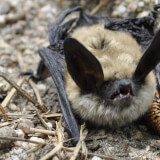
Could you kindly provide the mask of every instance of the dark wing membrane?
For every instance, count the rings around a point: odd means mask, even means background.
[[[77,142],[79,138],[79,131],[75,118],[73,114],[67,97],[65,91],[64,86],[64,82],[61,74],[58,69],[59,67],[57,63],[56,56],[53,56],[60,53],[55,52],[55,54],[53,50],[44,47],[40,47],[39,52],[40,55],[42,59],[49,71],[51,75],[56,86],[58,92],[58,96],[62,112],[63,112],[64,117],[69,129],[70,133],[74,139],[73,138],[73,142],[77,143]]]

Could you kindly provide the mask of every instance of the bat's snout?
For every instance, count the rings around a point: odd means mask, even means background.
[[[122,79],[124,80],[119,80],[119,82],[116,87],[115,91],[113,92],[110,98],[112,100],[118,100],[127,99],[133,96],[134,95],[133,92],[133,85],[131,80],[127,79]]]

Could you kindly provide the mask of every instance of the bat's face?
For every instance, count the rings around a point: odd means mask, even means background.
[[[158,61],[154,62],[155,58],[150,55],[151,50],[155,51],[153,45],[150,46],[143,56],[141,49],[137,43],[129,34],[122,32],[106,30],[102,25],[94,25],[77,29],[72,35],[72,38],[66,39],[64,43],[64,49],[67,66],[65,77],[66,85],[66,92],[71,103],[74,113],[80,116],[82,119],[87,120],[99,125],[108,125],[112,127],[116,126],[120,126],[133,121],[144,114],[151,107],[156,88],[155,76],[151,71]],[[159,35],[159,41],[160,39],[160,33]]]

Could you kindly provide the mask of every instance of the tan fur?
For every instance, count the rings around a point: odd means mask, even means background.
[[[112,31],[105,29],[103,25],[99,24],[99,25],[88,26],[86,27],[82,27],[76,30],[71,36],[76,39],[80,42],[98,59],[102,66],[104,74],[104,79],[107,80],[112,77],[114,79],[118,79],[131,78],[134,72],[138,62],[142,55],[141,49],[137,43],[132,37],[132,36],[127,33],[116,31]],[[66,79],[66,92],[71,103],[74,112],[85,120],[88,120],[99,125],[121,126],[126,124],[135,120],[140,116],[144,114],[151,106],[153,97],[155,93],[155,84],[156,86],[155,78],[152,72],[146,77],[145,84],[140,90],[138,94],[133,99],[132,104],[123,110],[118,110],[119,107],[104,106],[104,103],[102,99],[91,94],[83,95],[80,94],[80,89],[75,83],[70,76],[66,70],[65,81]]]

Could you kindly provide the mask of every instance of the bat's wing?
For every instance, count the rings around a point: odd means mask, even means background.
[[[144,50],[148,47],[152,40],[155,34],[155,29],[156,21],[160,12],[159,13],[160,5],[160,4],[154,6],[154,10],[150,12],[151,13],[147,16],[141,18],[137,18],[119,19],[111,19],[111,20],[106,22],[105,27],[109,29],[117,31],[118,30],[119,30],[123,31],[128,32],[137,40],[138,44],[140,44]]]
[[[72,112],[71,107],[65,92],[64,85],[63,75],[64,73],[64,64],[63,45],[63,40],[66,35],[67,32],[70,28],[76,19],[75,18],[70,20],[63,24],[61,24],[67,15],[73,12],[81,10],[80,6],[72,9],[64,11],[58,18],[55,23],[51,24],[49,27],[49,37],[50,45],[48,48],[42,47],[39,48],[39,53],[42,59],[42,60],[39,65],[38,72],[40,79],[44,79],[46,75],[46,66],[49,71],[53,79],[57,89],[59,102],[60,102],[61,110],[63,112],[64,118],[68,126],[69,131],[72,137],[74,138],[73,141],[76,144],[79,138],[79,130],[74,116]]]
[[[56,51],[54,51],[48,48],[42,47],[40,47],[39,52],[40,55],[42,59],[45,64],[45,65],[48,69],[53,79],[57,89],[58,93],[58,98],[60,103],[61,109],[61,110],[63,113],[65,120],[67,124],[72,137],[76,139],[73,140],[74,143],[78,143],[77,142],[79,138],[79,130],[70,106],[70,104],[66,95],[64,87],[64,83],[62,75],[60,71],[59,70],[59,66],[56,59],[57,58],[57,54],[60,54]]]

